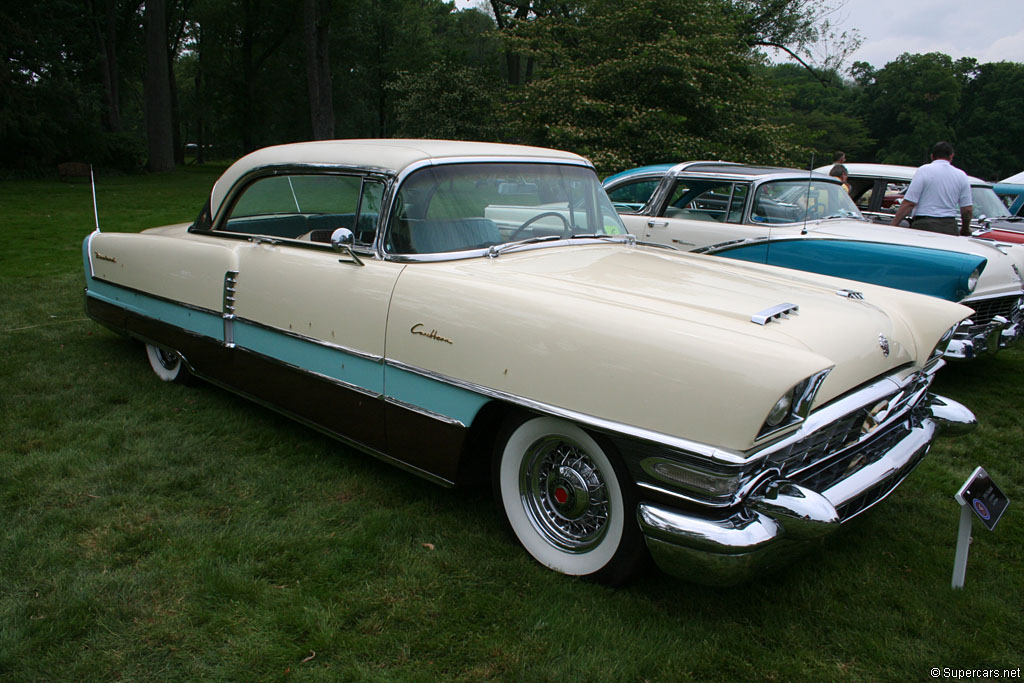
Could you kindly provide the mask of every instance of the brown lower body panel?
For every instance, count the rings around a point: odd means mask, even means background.
[[[434,480],[449,484],[456,481],[469,427],[439,420],[400,405],[389,404],[381,396],[374,396],[241,348],[227,346],[218,341],[126,310],[86,295],[86,313],[94,320],[115,331],[177,351],[195,375],[303,422],[341,440]]]

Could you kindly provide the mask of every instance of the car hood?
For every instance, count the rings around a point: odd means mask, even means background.
[[[991,241],[969,238],[885,225],[865,221],[838,219],[810,222],[807,227],[809,232],[855,239],[895,243],[975,254],[988,259],[988,264],[980,276],[976,289],[965,301],[1004,295],[1021,294],[1023,283],[1020,275],[1024,272],[1024,247],[996,244]]]
[[[748,450],[773,403],[793,386],[817,372],[832,368],[815,401],[819,405],[894,369],[921,367],[942,333],[971,313],[968,309],[939,299],[856,283],[863,300],[836,293],[852,284],[835,278],[640,247],[576,245],[506,253],[497,258],[408,265],[396,287],[389,316],[388,357],[525,398],[673,435],[685,410],[689,426],[702,425],[702,441],[738,450]],[[428,345],[403,332],[416,323],[437,331],[451,343]],[[794,304],[799,310],[761,326],[750,318],[782,304]],[[577,382],[552,381],[552,377],[565,377],[567,367]],[[474,350],[467,356],[454,353],[459,346]]]

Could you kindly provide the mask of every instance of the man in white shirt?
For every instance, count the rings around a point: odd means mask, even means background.
[[[955,235],[970,235],[970,223],[973,212],[973,202],[970,185],[967,174],[950,164],[954,154],[952,146],[947,142],[938,142],[933,148],[931,154],[932,163],[919,167],[890,225],[896,226],[910,214],[911,228]],[[957,226],[956,217],[959,212],[962,226]]]

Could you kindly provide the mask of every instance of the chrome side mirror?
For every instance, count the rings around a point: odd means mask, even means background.
[[[334,250],[340,252],[344,249],[351,249],[354,245],[355,239],[354,234],[350,229],[343,227],[339,227],[332,232],[330,242]]]
[[[364,265],[361,259],[354,253],[353,249],[355,242],[354,234],[350,229],[343,227],[339,227],[332,232],[330,240],[333,251],[341,253],[346,253],[352,260],[352,262],[360,266]]]

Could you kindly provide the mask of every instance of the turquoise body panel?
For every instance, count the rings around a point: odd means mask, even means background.
[[[728,247],[712,253],[718,256],[811,272],[920,293],[956,302],[970,294],[968,283],[971,275],[976,269],[983,269],[987,261],[984,257],[964,253],[903,245],[849,240],[799,238],[765,241]]]

